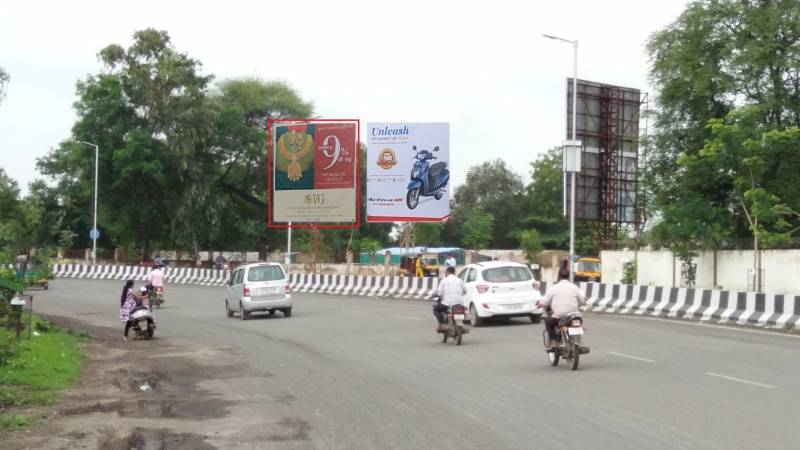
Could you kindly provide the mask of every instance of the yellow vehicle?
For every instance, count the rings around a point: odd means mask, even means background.
[[[599,258],[593,257],[579,257],[577,260],[577,265],[575,273],[575,281],[582,281],[599,282],[601,279],[601,262]]]
[[[416,276],[416,259],[421,257],[422,265],[423,276],[428,277],[439,277],[439,270],[438,259],[436,255],[431,253],[426,254],[424,253],[418,255],[416,254],[404,256],[401,259],[399,272],[401,276]]]

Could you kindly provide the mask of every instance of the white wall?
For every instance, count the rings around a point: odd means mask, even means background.
[[[716,286],[715,282],[714,251],[700,252],[693,261],[697,265],[696,288],[720,288],[733,291],[746,291],[748,287],[748,274],[754,264],[754,251],[718,251],[716,257]],[[761,252],[762,266],[764,272],[762,291],[780,294],[800,294],[800,250],[766,250]],[[638,251],[638,285],[681,286],[681,262],[668,251]],[[608,283],[619,283],[623,273],[623,262],[634,259],[634,251],[601,251],[602,269],[602,281]]]

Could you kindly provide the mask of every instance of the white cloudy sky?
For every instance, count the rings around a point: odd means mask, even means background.
[[[0,9],[0,63],[11,76],[7,97],[0,107],[0,166],[24,186],[37,176],[34,160],[71,134],[76,80],[102,69],[95,54],[109,43],[129,44],[133,31],[149,27],[168,30],[176,48],[203,62],[203,70],[220,78],[255,75],[289,81],[305,98],[314,102],[318,116],[356,118],[368,121],[447,121],[451,123],[451,173],[456,185],[463,183],[468,167],[500,156],[525,179],[529,179],[529,161],[564,139],[564,78],[571,73],[571,46],[542,38],[542,32],[579,40],[579,78],[649,90],[644,42],[652,32],[672,22],[687,4],[684,0],[643,1],[639,0],[523,1],[472,2],[424,0],[392,1],[309,0],[197,2],[171,1],[8,1]]]

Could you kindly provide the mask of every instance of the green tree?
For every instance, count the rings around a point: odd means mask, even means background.
[[[452,205],[452,225],[445,227],[443,234],[446,242],[456,242],[463,241],[463,227],[471,210],[477,208],[482,210],[492,215],[496,222],[494,233],[490,238],[490,245],[495,248],[513,248],[517,247],[516,234],[520,220],[519,212],[523,199],[524,185],[520,177],[511,170],[501,158],[471,167],[467,173],[466,182],[456,189]]]
[[[10,79],[10,77],[6,71],[0,65],[0,104],[4,100],[6,95],[8,83]]]
[[[527,260],[532,263],[536,262],[536,258],[542,251],[544,249],[542,243],[540,233],[535,229],[520,231],[518,238],[520,242],[520,246],[525,253]]]
[[[374,239],[369,238],[365,238],[360,240],[359,245],[360,251],[363,252],[368,253],[370,258],[370,263],[375,263],[376,259],[376,254],[382,247],[381,243]]]
[[[441,237],[443,226],[439,223],[416,223],[414,226],[415,240],[417,245],[424,246],[435,246],[441,244]]]
[[[710,138],[718,142],[740,124],[719,130],[720,121],[737,122],[745,118],[734,119],[728,116],[735,108],[754,105],[758,108],[747,113],[749,131],[760,130],[753,139],[771,130],[785,130],[800,126],[800,75],[796,69],[800,46],[800,3],[791,0],[755,1],[693,1],[673,24],[653,34],[647,45],[651,61],[650,76],[659,93],[655,118],[654,150],[649,157],[648,189],[653,195],[653,205],[662,223],[660,236],[674,235],[682,227],[683,244],[693,248],[692,241],[702,242],[715,241],[724,246],[736,246],[750,235],[753,226],[746,213],[768,204],[767,211],[779,205],[771,196],[775,196],[787,203],[797,197],[777,192],[778,187],[770,188],[769,184],[785,186],[781,190],[794,190],[796,185],[786,173],[773,172],[778,178],[764,180],[765,195],[750,194],[750,206],[742,208],[739,200],[748,201],[743,188],[735,185],[735,178],[719,171],[720,158],[708,159],[706,143]],[[710,239],[700,235],[693,224],[712,229]],[[679,204],[703,206],[704,211],[693,211]],[[722,239],[718,229],[731,230],[730,236]],[[759,183],[750,183],[751,190]]]
[[[480,248],[484,248],[491,242],[495,219],[492,214],[488,213],[476,208],[466,213],[466,218],[462,230],[462,243],[467,247],[477,251]]]

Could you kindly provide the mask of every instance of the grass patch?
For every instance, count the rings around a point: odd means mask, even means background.
[[[23,415],[13,414],[6,414],[0,417],[0,428],[7,430],[12,431],[23,429],[28,427],[33,421],[28,417]]]
[[[70,385],[79,377],[83,361],[83,356],[78,347],[84,337],[51,326],[47,331],[32,335],[30,339],[24,339],[20,341],[18,353],[5,364],[0,367],[0,410],[11,407],[35,404],[53,404],[57,399],[57,393]],[[0,330],[0,333],[6,333],[6,330]]]

